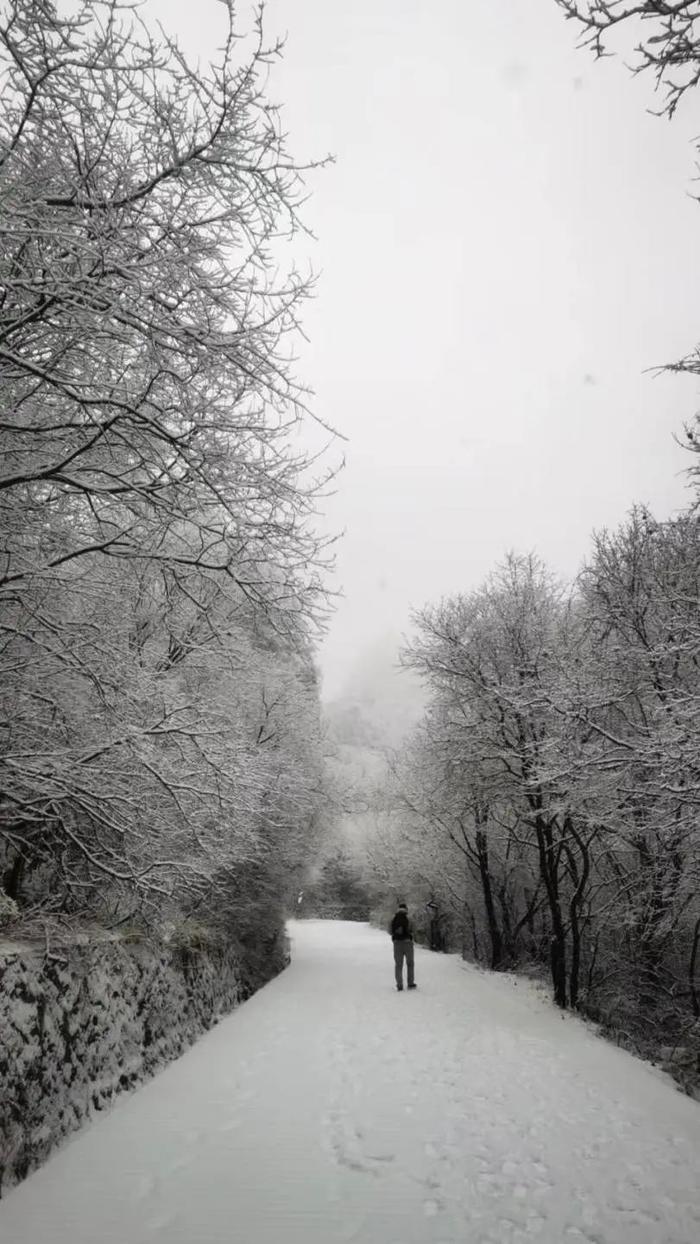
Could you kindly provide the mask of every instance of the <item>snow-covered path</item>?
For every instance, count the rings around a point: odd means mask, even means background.
[[[700,1237],[700,1109],[651,1068],[596,1038],[577,1020],[559,1015],[528,984],[477,972],[453,958],[418,952],[416,993],[393,991],[391,947],[387,936],[361,925],[312,921],[293,925],[294,964],[154,1080],[89,1127],[0,1204],[1,1244],[422,1244],[575,1244],[696,1244]]]

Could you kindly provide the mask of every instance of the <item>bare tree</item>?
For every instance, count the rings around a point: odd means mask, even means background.
[[[618,530],[596,534],[591,557],[570,594],[561,591],[534,557],[512,557],[478,590],[422,610],[404,659],[423,676],[432,697],[423,722],[397,765],[398,789],[390,790],[379,854],[408,878],[418,875],[463,905],[463,932],[471,921],[474,954],[497,967],[503,953],[515,965],[548,948],[555,1001],[581,1008],[651,1054],[676,1049],[670,1064],[683,1083],[697,1077],[700,840],[697,829],[700,794],[700,529],[694,512],[660,524],[640,506]]]
[[[233,2],[220,6],[226,19],[222,52],[209,69],[194,68],[166,34],[153,35],[134,10],[113,0],[83,1],[66,13],[48,0],[0,0],[0,448],[0,687],[3,741],[0,852],[4,889],[22,905],[122,917],[134,908],[211,904],[216,879],[246,870],[280,893],[299,858],[317,804],[317,694],[309,634],[323,612],[326,542],[314,529],[315,508],[326,479],[321,465],[300,451],[299,425],[308,413],[292,361],[298,314],[311,282],[284,262],[286,241],[299,229],[305,170],[289,154],[279,115],[265,94],[265,76],[282,48],[265,44],[261,10],[251,32],[235,29]]]
[[[51,591],[52,627],[43,616],[28,617],[5,644],[2,664],[3,798],[0,810],[0,839],[6,890],[16,899],[70,912],[90,910],[117,918],[146,903],[152,912],[175,901],[201,904],[211,889],[213,874],[267,857],[270,872],[280,879],[298,863],[319,796],[318,692],[309,653],[291,650],[270,627],[266,637],[249,632],[249,604],[230,585],[213,598],[207,578],[200,576],[203,601],[196,601],[192,570],[184,592],[156,565],[146,577],[140,564],[82,559],[65,572],[59,589]]]
[[[439,702],[447,706],[454,721],[461,714],[475,741],[463,758],[466,769],[472,768],[472,787],[497,791],[498,803],[512,809],[505,834],[523,836],[537,858],[537,873],[549,908],[552,981],[557,1004],[567,1006],[571,983],[567,961],[569,934],[566,904],[567,866],[577,846],[559,776],[561,765],[559,724],[551,703],[551,666],[557,666],[563,607],[561,593],[536,558],[511,557],[482,589],[467,597],[457,597],[422,611],[418,617],[419,637],[408,646],[404,661],[428,680]],[[484,897],[488,911],[492,901],[483,825],[490,805],[482,794],[471,810],[477,821],[475,847],[483,883],[488,879]]]
[[[698,625],[700,557],[697,520],[690,514],[661,524],[640,507],[620,530],[596,535],[593,556],[581,579],[582,602],[596,659],[589,703],[582,715],[590,773],[606,774],[604,783],[596,779],[599,795],[595,814],[608,825],[607,851],[594,861],[598,875],[604,877],[613,919],[608,923],[601,903],[596,913],[603,944],[608,944],[607,975],[629,992],[639,991],[641,1012],[652,1027],[665,1007],[683,1013],[692,1002],[694,988],[693,923],[697,916],[698,849],[697,816],[700,793],[700,738],[698,731],[700,632]]]
[[[290,447],[289,430],[304,416],[304,394],[293,376],[290,356],[298,312],[310,283],[293,269],[281,276],[282,239],[298,230],[304,171],[288,154],[278,115],[264,94],[263,79],[280,46],[266,47],[261,18],[248,40],[235,30],[232,0],[223,5],[229,21],[220,60],[205,72],[191,67],[173,39],[153,36],[141,20],[114,0],[82,3],[72,17],[39,0],[12,0],[1,7],[0,64],[4,73],[0,114],[0,368],[4,399],[0,516],[4,537],[0,586],[14,594],[30,580],[87,553],[200,565],[232,576],[253,600],[280,605],[288,615],[318,603],[322,543],[309,525],[320,484],[312,464]]]

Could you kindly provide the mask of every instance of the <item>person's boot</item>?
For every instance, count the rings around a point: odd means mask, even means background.
[[[411,990],[418,988],[415,982],[408,985],[408,989]]]
[[[403,991],[403,985],[397,985],[396,987],[397,991]]]

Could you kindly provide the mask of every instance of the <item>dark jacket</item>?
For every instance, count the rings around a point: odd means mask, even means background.
[[[393,941],[406,940],[413,940],[413,931],[411,922],[406,911],[398,910],[392,919],[390,927],[391,936]]]

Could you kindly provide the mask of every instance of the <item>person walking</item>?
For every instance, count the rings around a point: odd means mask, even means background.
[[[396,987],[398,991],[403,991],[403,964],[405,959],[407,972],[407,989],[415,989],[414,968],[414,953],[413,930],[406,903],[400,902],[397,910],[391,921],[390,929],[393,945]]]

